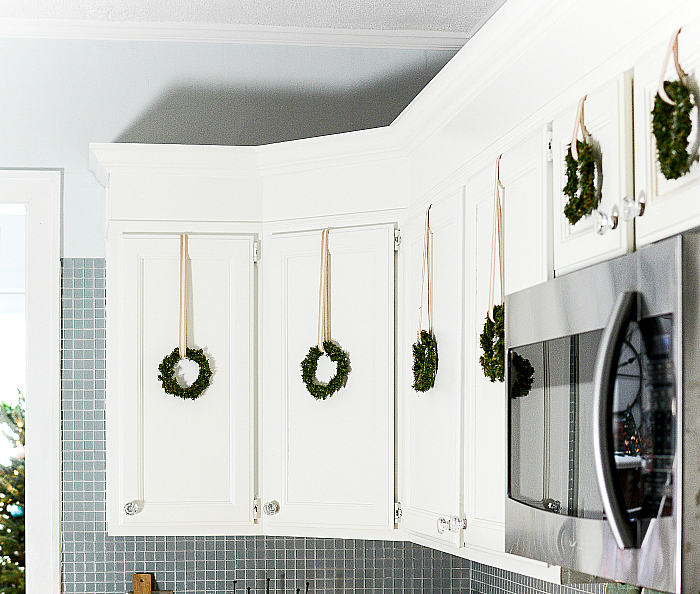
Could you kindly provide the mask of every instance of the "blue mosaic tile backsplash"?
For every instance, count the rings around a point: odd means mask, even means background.
[[[64,259],[62,277],[62,440],[63,462],[62,485],[62,591],[67,594],[125,593],[131,589],[131,573],[151,573],[155,579],[154,589],[172,590],[177,594],[236,594],[264,594],[269,581],[269,594],[304,594],[308,581],[309,593],[360,594],[396,592],[410,594],[469,592],[481,594],[575,594],[579,592],[602,594],[602,586],[557,586],[409,543],[399,542],[281,537],[109,537],[106,532],[105,494],[106,490],[105,463],[105,259]]]

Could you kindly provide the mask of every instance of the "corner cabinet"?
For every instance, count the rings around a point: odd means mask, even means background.
[[[264,242],[263,307],[265,314],[263,326],[262,489],[265,533],[276,534],[380,538],[377,530],[394,530],[394,279],[395,275],[394,224],[362,224],[361,218],[351,217],[329,223],[331,336],[349,356],[351,369],[345,386],[324,400],[315,400],[302,381],[300,364],[317,340],[321,229],[278,227],[266,231]],[[335,371],[325,356],[319,362],[317,376],[325,382]]]
[[[109,296],[107,320],[107,508],[108,532],[112,535],[215,534],[250,533],[253,528],[255,371],[255,272],[253,252],[256,235],[247,232],[237,233],[232,225],[112,222],[109,228],[107,267],[107,292]],[[189,326],[188,347],[204,349],[214,373],[209,388],[196,400],[184,399],[165,393],[158,378],[160,361],[178,346],[180,270],[180,236],[180,232],[189,232]]]

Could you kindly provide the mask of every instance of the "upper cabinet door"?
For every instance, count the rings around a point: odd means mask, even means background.
[[[653,48],[635,64],[634,102],[635,108],[635,180],[637,197],[643,195],[646,201],[644,214],[636,219],[636,239],[640,246],[687,229],[700,225],[700,165],[697,160],[692,164],[689,172],[678,179],[669,180],[664,177],[658,164],[656,145],[652,132],[651,117],[662,67],[668,44],[668,39]],[[700,73],[700,19],[684,25],[678,39],[680,65],[689,76],[696,90]],[[690,113],[693,127],[689,141],[689,151],[697,150],[700,142],[699,127],[700,116],[697,107]],[[665,73],[666,80],[678,80],[672,57]],[[700,99],[696,93],[694,99],[697,103]]]
[[[463,442],[464,366],[463,332],[464,324],[464,280],[466,267],[464,244],[464,187],[445,193],[431,205],[430,222],[432,241],[432,296],[434,311],[433,329],[438,347],[438,370],[434,387],[426,392],[416,392],[413,388],[412,345],[418,338],[421,297],[425,217],[424,209],[407,218],[402,232],[403,282],[401,361],[401,390],[400,394],[402,474],[401,480],[402,528],[425,544],[437,543],[459,548],[461,540],[461,530],[437,532],[439,518],[464,517],[461,481],[464,473]],[[422,329],[428,330],[427,278],[423,293]]]
[[[549,250],[549,222],[547,186],[546,148],[546,127],[542,126],[517,140],[505,150],[500,162],[500,180],[504,187],[501,192],[504,223],[505,294],[509,294],[546,281],[551,263],[551,254]],[[479,199],[486,199],[489,192],[488,185],[482,190],[487,194]],[[489,178],[487,168],[485,178]]]
[[[108,369],[107,380],[108,532],[113,535],[214,534],[250,533],[253,528],[254,392],[254,293],[253,236],[247,235],[193,233],[189,235],[189,348],[204,348],[214,373],[210,385],[198,399],[187,400],[165,393],[158,378],[160,362],[178,346],[179,292],[179,235],[175,232],[129,232],[128,225],[111,224],[108,249],[107,290],[110,296],[107,324]],[[134,501],[141,510],[132,516],[125,513],[125,504]]]
[[[467,327],[468,384],[465,411],[465,431],[466,473],[464,485],[468,524],[464,536],[464,545],[469,548],[486,549],[495,553],[504,553],[505,462],[505,391],[503,382],[492,382],[485,376],[479,360],[481,355],[480,338],[489,308],[489,293],[491,264],[495,173],[493,165],[489,164],[486,168],[474,173],[467,181],[467,232],[470,239],[468,268],[469,320]],[[511,199],[516,202],[515,185],[505,188],[504,210]],[[494,284],[494,303],[500,303],[500,282],[497,266]],[[538,238],[532,238],[532,245],[539,244]],[[501,165],[501,171],[505,173],[503,158]],[[506,260],[506,276],[509,267]],[[509,232],[504,224],[504,233]]]
[[[267,515],[262,516],[266,533],[285,533],[299,535],[358,535],[357,530],[393,529],[394,477],[394,259],[394,225],[353,226],[351,221],[347,227],[333,227],[329,235],[331,324],[331,336],[349,356],[351,369],[345,386],[325,400],[315,400],[302,381],[300,364],[317,340],[321,230],[267,234],[264,244],[263,413],[262,417],[263,461],[262,504]],[[319,360],[317,378],[326,382],[335,372],[335,366],[324,356]]]
[[[624,220],[619,215],[617,228],[609,230],[602,235],[597,232],[596,224],[597,216],[595,212],[571,225],[563,213],[568,197],[562,192],[567,182],[565,158],[570,143],[577,113],[577,100],[553,120],[553,230],[554,270],[557,275],[632,251],[633,245],[633,223]],[[632,89],[630,73],[624,73],[597,90],[588,94],[584,107],[585,125],[602,156],[601,167],[596,169],[595,183],[601,192],[601,200],[597,210],[609,217],[615,208],[621,214],[623,197],[632,195],[633,188],[632,137]]]

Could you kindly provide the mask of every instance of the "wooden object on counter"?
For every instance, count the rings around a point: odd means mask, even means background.
[[[136,573],[132,575],[133,594],[151,594],[152,588],[152,577],[150,574]]]

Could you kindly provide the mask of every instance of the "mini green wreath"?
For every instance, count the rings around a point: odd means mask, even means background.
[[[420,392],[425,392],[434,387],[435,380],[438,366],[438,357],[437,342],[433,333],[421,329],[417,342],[412,345],[413,355],[413,365],[414,381],[412,386],[415,391]]]
[[[162,383],[163,388],[166,393],[185,399],[196,399],[209,387],[213,373],[211,370],[208,360],[202,349],[196,349],[186,348],[186,358],[197,363],[199,367],[199,371],[197,379],[188,387],[184,387],[179,384],[175,377],[175,368],[180,360],[179,348],[175,348],[172,352],[163,359],[159,366],[160,373],[158,378]]]
[[[584,217],[592,213],[598,204],[599,198],[596,193],[594,181],[595,165],[595,157],[593,147],[588,143],[577,140],[578,161],[574,160],[570,144],[565,158],[567,182],[563,190],[565,195],[569,198],[563,212],[570,224],[574,224]]]
[[[346,385],[350,367],[349,359],[347,354],[340,346],[329,340],[323,342],[323,351],[316,346],[311,347],[305,359],[301,362],[302,380],[306,386],[308,391],[316,400],[324,400]],[[319,381],[316,377],[318,359],[322,356],[324,351],[328,356],[330,360],[336,363],[336,374],[325,384]]]
[[[661,170],[666,179],[676,179],[688,173],[695,157],[687,152],[689,134],[692,132],[691,112],[694,106],[689,88],[680,81],[664,81],[664,89],[668,96],[675,104],[671,105],[662,99],[657,92],[652,113],[652,131],[656,140],[658,159]]]
[[[534,379],[534,368],[528,359],[513,351],[511,351],[512,354],[510,358],[511,365],[510,368],[510,393],[512,398],[516,398],[525,397],[531,390]]]
[[[503,382],[505,366],[504,361],[504,307],[502,304],[494,306],[493,311],[493,319],[487,314],[482,334],[480,336],[480,343],[483,353],[479,360],[483,369],[485,376],[492,382],[498,381]]]

